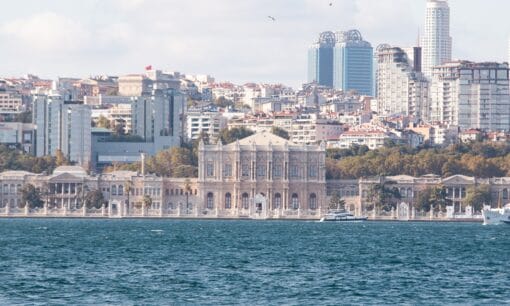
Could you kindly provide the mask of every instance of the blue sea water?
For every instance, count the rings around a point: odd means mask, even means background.
[[[253,221],[120,220],[52,219],[0,219],[0,304],[62,305],[79,304],[149,305],[162,304],[247,304],[251,305],[282,304],[324,305],[350,304],[510,304],[510,226],[485,226],[473,223],[395,223],[373,222],[346,224],[340,223]]]

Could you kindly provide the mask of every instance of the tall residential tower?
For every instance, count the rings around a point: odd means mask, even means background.
[[[423,59],[423,71],[426,76],[430,78],[432,75],[432,69],[434,66],[438,66],[450,61],[452,57],[452,39],[450,36],[450,9],[447,0],[427,0],[427,6],[425,28],[424,36],[422,37]]]

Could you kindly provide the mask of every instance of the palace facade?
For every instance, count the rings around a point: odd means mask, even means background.
[[[377,185],[398,190],[399,198],[393,219],[397,213],[413,219],[421,215],[428,217],[427,212],[420,211],[417,205],[420,193],[428,189],[442,188],[449,205],[450,216],[465,214],[470,209],[465,202],[470,188],[478,186],[489,186],[492,200],[487,205],[497,206],[510,202],[510,177],[483,179],[459,175],[443,178],[433,175],[414,177],[405,175],[347,180],[325,180],[325,145],[297,145],[268,132],[262,132],[226,145],[219,143],[215,145],[199,144],[198,152],[199,164],[199,178],[170,178],[129,171],[116,171],[99,175],[89,175],[83,168],[76,166],[60,166],[51,174],[38,174],[22,171],[6,171],[0,174],[0,216],[139,217],[232,218],[271,219],[318,219],[328,211],[332,195],[338,195],[344,200],[346,208],[357,215],[364,215],[376,218],[384,215],[384,211],[377,211],[374,193]],[[25,205],[22,189],[30,184],[38,190],[41,200],[39,205]],[[104,200],[104,205],[84,205],[93,193],[100,194]],[[404,207],[407,213],[402,213]]]
[[[325,177],[325,145],[316,146],[308,145],[297,145],[268,132],[261,132],[230,144],[205,145],[201,143],[199,147],[199,173],[198,184],[199,196],[202,200],[201,209],[205,214],[214,214],[220,216],[240,218],[244,217],[255,218],[317,218],[327,209]]]
[[[58,216],[151,217],[234,218],[289,218],[318,219],[327,208],[325,176],[325,147],[295,145],[282,138],[269,133],[260,133],[228,145],[205,145],[201,143],[199,147],[199,178],[188,179],[160,177],[129,171],[118,171],[94,176],[88,175],[83,168],[76,166],[59,166],[51,175],[37,174],[21,171],[7,171],[0,174],[0,216]],[[22,188],[28,184],[32,185],[39,191],[43,204],[38,207],[32,207],[23,203]],[[87,196],[98,190],[105,201],[105,205],[93,207],[85,207]]]

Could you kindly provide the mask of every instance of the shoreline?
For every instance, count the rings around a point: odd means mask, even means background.
[[[148,216],[140,217],[133,216],[127,217],[112,217],[114,218],[97,216],[14,216],[16,215],[9,216],[0,216],[0,220],[3,219],[73,219],[96,220],[176,220],[199,221],[203,221],[207,220],[212,221],[284,221],[294,222],[296,221],[309,222],[319,222],[320,219],[287,218],[277,219],[267,219],[245,218],[210,218],[188,217],[167,217],[163,216],[153,217],[146,217]],[[474,218],[470,219],[464,218],[460,219],[448,219],[426,220],[419,220],[421,219],[411,220],[385,219],[369,219],[365,221],[356,222],[356,223],[367,222],[384,222],[407,223],[483,223],[483,220]],[[323,222],[326,223],[350,223],[348,222],[337,221],[339,222]]]

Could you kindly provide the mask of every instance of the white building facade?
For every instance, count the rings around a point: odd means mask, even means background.
[[[400,48],[378,48],[377,53],[377,100],[379,104],[378,109],[380,115],[389,115],[400,114],[408,116],[413,116],[417,118],[423,118],[428,116],[428,92],[429,88],[427,79],[419,72],[414,71],[413,67],[406,53]]]
[[[452,62],[434,68],[431,84],[431,121],[449,125],[458,126],[462,129],[480,129],[486,131],[505,131],[510,130],[510,107],[509,84],[509,64],[460,62]]]

